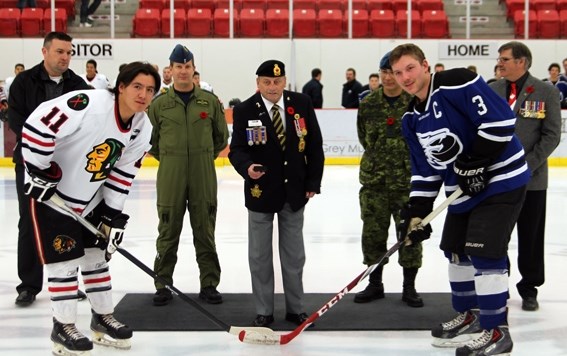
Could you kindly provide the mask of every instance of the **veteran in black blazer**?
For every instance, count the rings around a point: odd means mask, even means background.
[[[260,65],[256,73],[258,92],[234,108],[233,115],[233,133],[230,146],[229,159],[236,170],[244,179],[245,204],[249,213],[248,225],[249,233],[249,263],[257,315],[253,326],[267,326],[273,322],[274,298],[274,280],[272,242],[274,215],[278,216],[279,245],[283,285],[286,303],[286,320],[299,326],[307,317],[303,309],[303,291],[302,276],[305,257],[302,228],[304,208],[309,199],[320,192],[324,163],[321,133],[310,98],[303,94],[284,90],[286,83],[284,63],[276,60],[268,60]]]
[[[528,71],[532,63],[531,51],[524,43],[513,41],[500,46],[498,64],[502,77],[506,80],[498,80],[490,84],[491,88],[507,101],[516,115],[516,127],[515,132],[523,145],[531,175],[525,200],[517,223],[518,245],[518,269],[522,278],[516,286],[523,301],[522,310],[533,311],[538,309],[537,288],[543,284],[545,279],[544,266],[544,243],[546,212],[546,192],[548,185],[548,167],[547,160],[560,142],[561,126],[560,94],[557,88],[532,76]]]

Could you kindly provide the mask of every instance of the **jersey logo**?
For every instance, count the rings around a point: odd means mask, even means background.
[[[54,250],[60,254],[67,252],[70,252],[76,245],[76,241],[70,237],[69,236],[61,235],[57,235],[53,241],[53,246]]]
[[[462,144],[457,136],[445,128],[439,130],[425,133],[418,133],[418,139],[423,149],[429,164],[434,168],[438,170],[443,170],[447,168],[447,166],[455,160],[458,154],[462,152]]]
[[[67,104],[69,108],[76,111],[80,111],[84,109],[85,109],[89,102],[89,99],[87,95],[83,93],[76,95],[69,99],[68,98]]]
[[[92,173],[91,182],[103,180],[107,178],[113,167],[120,158],[121,157],[124,146],[120,141],[110,138],[92,148],[94,149],[85,156],[88,160],[85,169],[88,172]]]

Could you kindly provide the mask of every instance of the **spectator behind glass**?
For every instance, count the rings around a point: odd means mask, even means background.
[[[314,68],[311,72],[312,79],[305,84],[302,89],[302,93],[307,95],[311,98],[314,108],[318,109],[322,108],[323,102],[323,93],[322,95],[323,86],[321,83],[322,71],[318,68]]]

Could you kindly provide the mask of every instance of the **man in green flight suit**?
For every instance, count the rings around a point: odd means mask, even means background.
[[[197,262],[200,270],[200,288],[199,298],[211,304],[222,303],[222,297],[216,288],[220,281],[221,270],[215,244],[215,229],[217,206],[217,181],[214,160],[228,144],[228,129],[221,103],[215,95],[201,89],[193,84],[193,74],[195,70],[193,54],[185,47],[179,44],[174,49],[169,58],[174,80],[173,86],[165,93],[154,99],[148,111],[153,128],[151,153],[159,162],[157,177],[157,206],[159,221],[158,231],[159,235],[156,242],[157,253],[153,270],[171,284],[173,283],[173,274],[177,258],[177,252],[186,208],[188,210],[192,229]],[[172,294],[164,285],[156,281],[155,286],[157,290],[153,299],[153,304],[159,306],[168,304],[172,299]]]
[[[385,254],[391,217],[393,217],[397,226],[400,221],[400,209],[406,204],[410,189],[410,155],[401,131],[401,116],[406,110],[411,97],[396,82],[389,61],[390,54],[388,51],[380,61],[380,77],[382,86],[365,97],[360,104],[357,119],[357,129],[359,141],[365,150],[360,165],[359,180],[362,185],[359,196],[363,226],[362,237],[363,263],[369,266],[377,262],[380,257]],[[415,289],[415,279],[422,262],[422,245],[403,246],[400,250],[398,263],[403,267],[403,289],[402,300],[412,307],[423,307],[423,301]],[[383,265],[387,260],[369,275],[369,285],[362,291],[355,295],[354,302],[364,303],[385,297],[382,279]]]

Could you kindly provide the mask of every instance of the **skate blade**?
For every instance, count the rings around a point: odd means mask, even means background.
[[[130,339],[114,339],[106,334],[94,331],[93,332],[93,343],[99,345],[108,347],[112,347],[124,350],[129,350],[131,347]]]
[[[66,348],[62,345],[57,343],[53,343],[53,345],[52,354],[56,356],[89,356],[90,354],[90,350],[82,351],[74,350],[70,350]]]
[[[434,337],[431,343],[432,346],[442,348],[457,348],[463,346],[470,341],[478,337],[482,333],[474,333],[468,334],[459,335],[451,339],[436,338]]]

